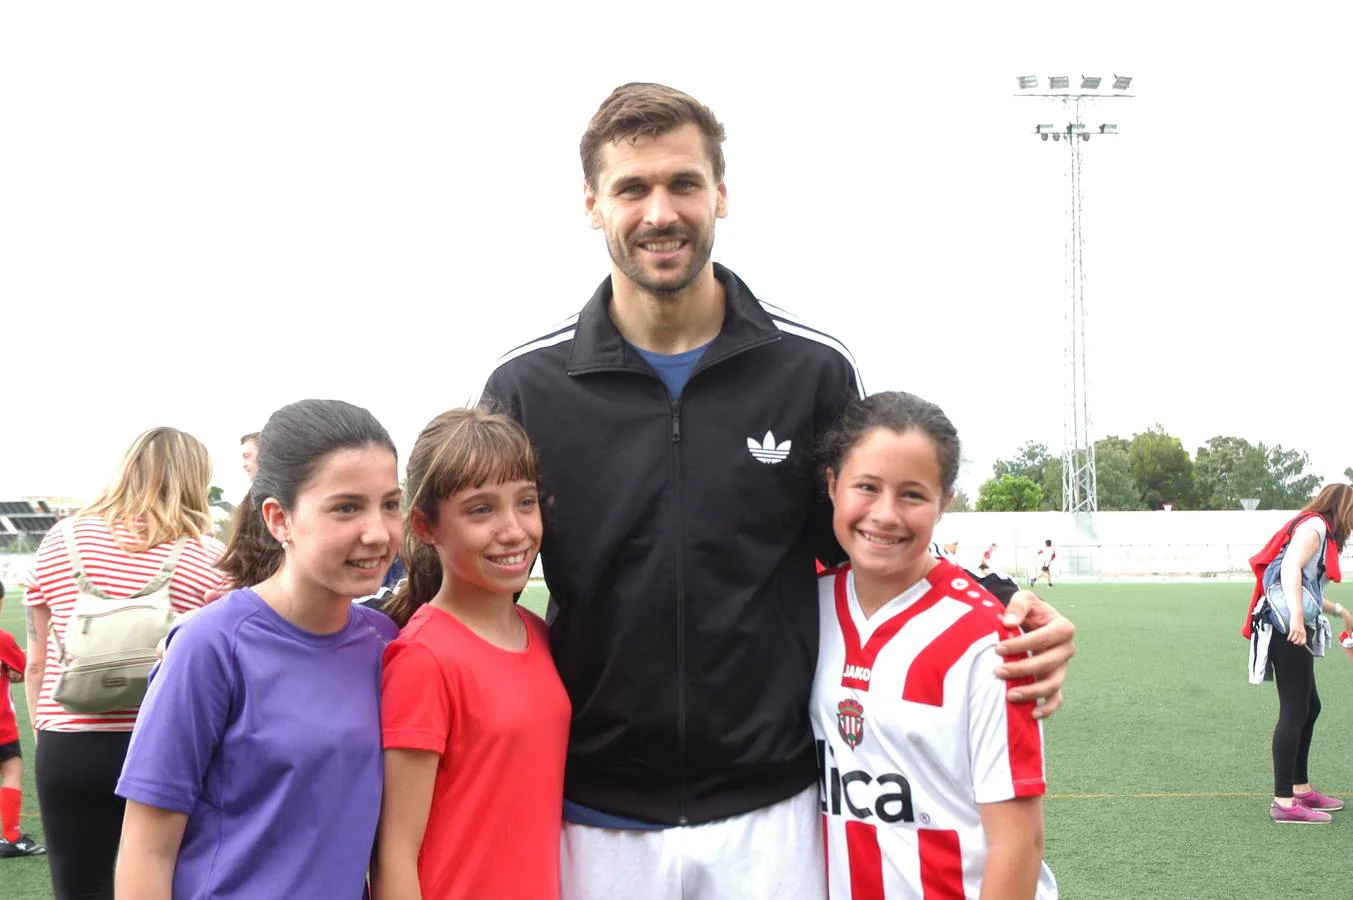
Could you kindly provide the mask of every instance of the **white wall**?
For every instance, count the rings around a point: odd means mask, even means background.
[[[1087,578],[1145,576],[1249,576],[1248,561],[1296,511],[1250,510],[1202,512],[1172,511],[1112,512],[1077,514],[1053,512],[1007,513],[948,513],[940,522],[936,535],[941,544],[957,540],[959,561],[974,566],[989,543],[996,542],[995,566],[1013,574],[1029,574],[1039,547],[1050,537],[1057,551],[1055,575]]]

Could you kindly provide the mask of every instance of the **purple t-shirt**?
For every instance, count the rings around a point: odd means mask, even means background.
[[[213,603],[171,632],[165,656],[154,672],[132,736],[117,794],[143,804],[189,815],[174,875],[175,900],[278,897],[354,900],[362,896],[380,806],[382,767],[379,697],[383,646],[398,634],[393,621],[378,612],[353,604],[346,627],[332,635],[313,635],[289,623],[251,590],[242,588]]]

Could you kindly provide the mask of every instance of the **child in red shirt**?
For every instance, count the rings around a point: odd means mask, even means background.
[[[549,653],[547,624],[513,601],[527,583],[542,537],[537,460],[524,431],[511,419],[481,410],[457,409],[438,416],[419,435],[407,467],[407,518],[402,556],[409,575],[385,609],[404,630],[385,651],[382,692],[385,782],[372,891],[379,900],[481,898],[539,900],[558,898],[564,764],[572,708]]]
[[[46,854],[45,848],[20,832],[23,765],[19,733],[10,684],[23,681],[26,664],[25,654],[9,632],[0,630],[0,688],[4,692],[0,700],[0,858],[40,855]]]

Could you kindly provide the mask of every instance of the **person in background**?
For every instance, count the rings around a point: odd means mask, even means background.
[[[217,565],[224,548],[211,534],[208,497],[211,469],[207,450],[196,438],[176,429],[160,426],[137,436],[124,456],[116,478],[88,508],[57,523],[44,538],[24,582],[27,623],[26,696],[36,735],[35,776],[54,894],[60,900],[112,897],[114,863],[121,833],[124,803],[114,790],[139,707],[97,713],[71,712],[55,701],[53,691],[61,672],[61,648],[79,590],[74,565],[66,545],[68,536],[75,544],[85,578],[109,597],[130,597],[172,566],[169,590],[173,610],[180,614],[201,607],[207,593],[225,584]]]
[[[1346,484],[1328,484],[1295,518],[1287,523],[1250,562],[1257,581],[1242,635],[1252,640],[1252,655],[1266,655],[1266,660],[1252,660],[1251,670],[1271,668],[1277,684],[1279,712],[1272,739],[1274,794],[1270,809],[1271,820],[1281,824],[1330,824],[1331,812],[1345,808],[1342,800],[1321,793],[1311,785],[1308,764],[1314,726],[1322,707],[1315,679],[1314,659],[1324,655],[1331,638],[1323,612],[1341,616],[1346,629],[1353,629],[1353,613],[1324,596],[1328,583],[1341,580],[1339,557],[1353,531],[1353,488]]]
[[[1039,578],[1046,578],[1049,588],[1053,587],[1053,567],[1057,554],[1051,539],[1047,539],[1044,546],[1040,548],[1036,556],[1035,565],[1037,572],[1029,581],[1031,588]]]
[[[987,549],[983,552],[978,568],[980,574],[984,575],[992,569],[992,560],[997,544],[992,542]]]
[[[259,449],[260,433],[255,432],[247,434],[241,437],[240,442],[242,462],[242,468],[251,483],[255,479],[257,470],[257,458]]]
[[[21,821],[23,794],[23,763],[20,734],[10,684],[23,682],[25,676],[26,658],[14,637],[0,629],[0,688],[4,691],[0,701],[0,858],[13,858],[46,854],[46,848],[21,832]],[[0,609],[3,609],[4,587],[0,582]]]

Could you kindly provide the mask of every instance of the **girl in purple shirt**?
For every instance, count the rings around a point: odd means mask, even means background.
[[[375,593],[399,545],[402,532],[395,448],[384,428],[365,410],[337,401],[306,400],[275,412],[263,429],[251,498],[281,559],[275,573],[257,585],[231,592],[173,630],[141,710],[117,791],[128,802],[116,877],[117,897],[139,900],[278,897],[353,900],[362,896],[379,810],[382,775],[379,701],[381,654],[398,629],[385,615],[352,603],[350,598]]]

